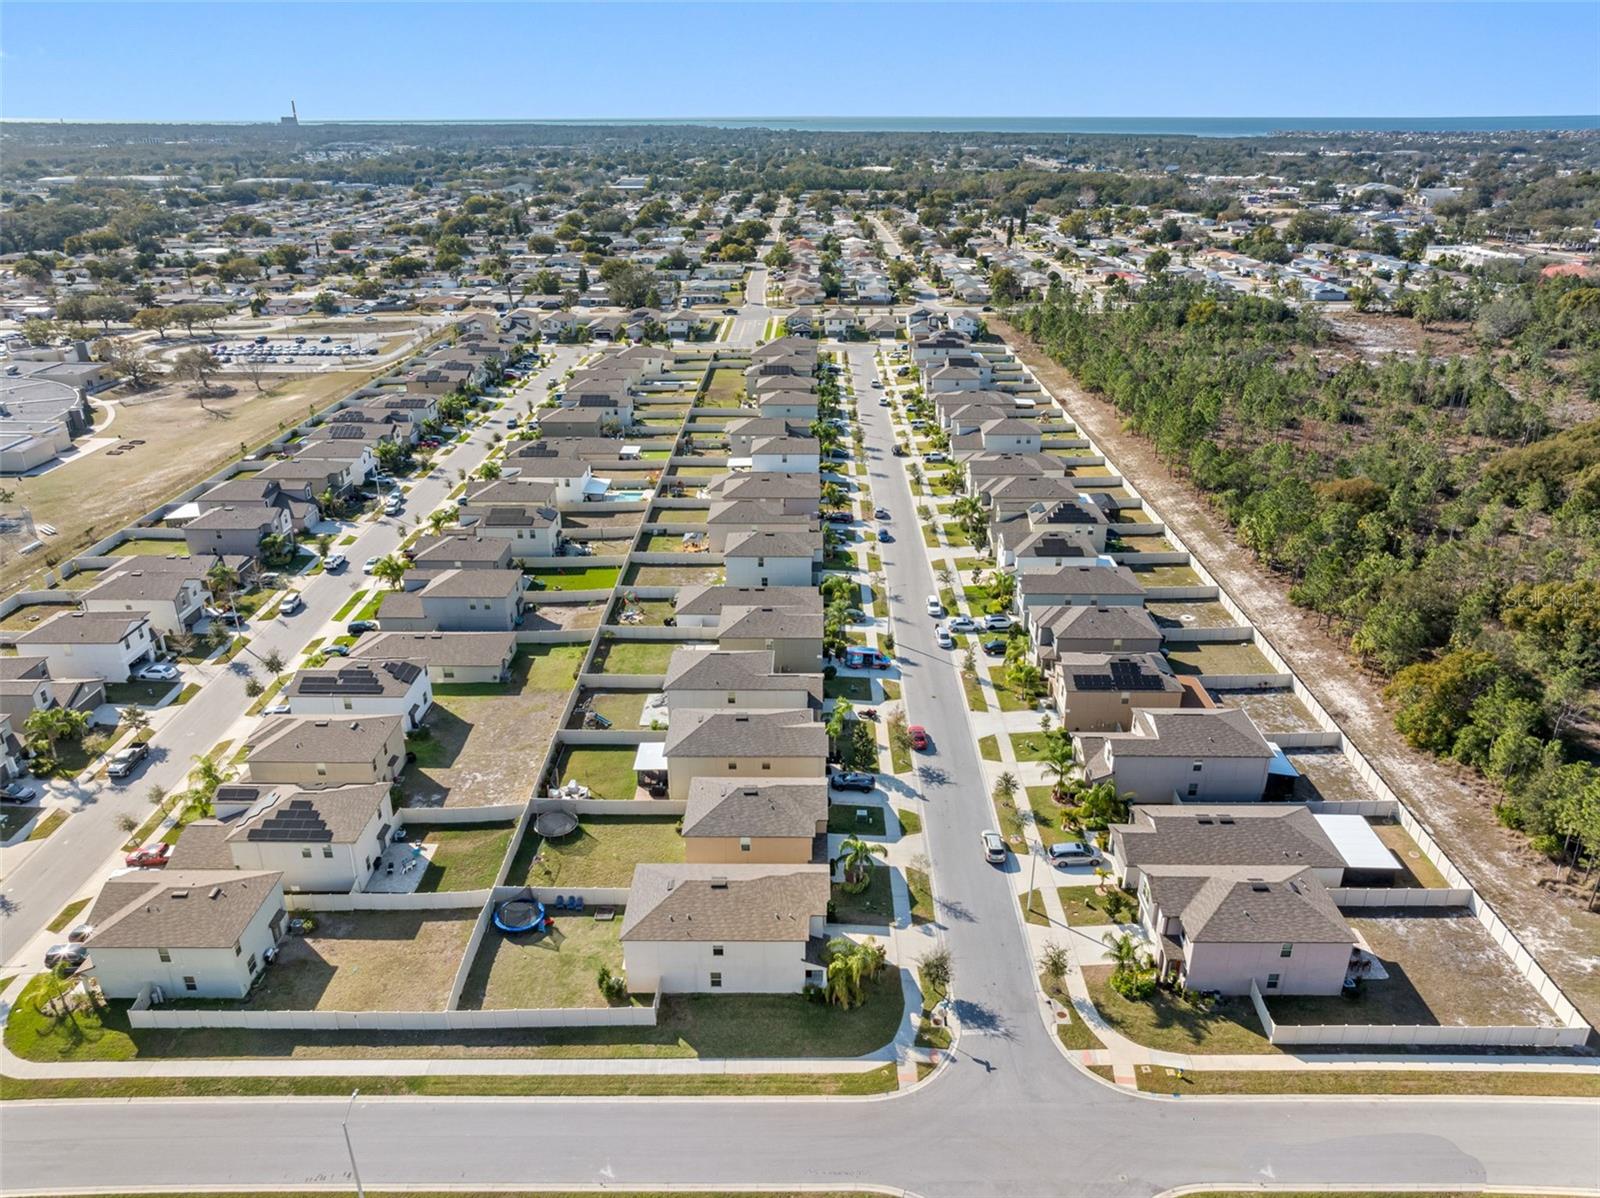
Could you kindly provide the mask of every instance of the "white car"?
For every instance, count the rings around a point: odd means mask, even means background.
[[[971,633],[977,630],[975,622],[969,617],[962,615],[954,616],[949,622],[948,629],[951,633]]]
[[[944,612],[944,607],[938,595],[928,595],[926,605],[928,614],[936,618],[943,616]]]
[[[937,463],[947,461],[947,455],[942,451],[934,450],[926,453],[924,456],[926,461]]]
[[[347,564],[347,559],[344,554],[335,552],[325,556],[323,564],[325,572],[336,572],[344,568]]]
[[[369,575],[373,574],[376,566],[381,559],[376,556],[367,558],[363,567],[363,573]]]
[[[139,670],[135,676],[138,681],[173,681],[179,677],[179,672],[176,667],[168,663],[154,663]]]
[[[955,641],[947,629],[940,627],[937,631],[936,636],[937,642],[940,648],[947,649],[953,649],[955,646]]]
[[[304,603],[299,593],[292,593],[281,602],[279,609],[279,615],[293,615],[304,609]]]
[[[291,707],[289,703],[280,701],[272,704],[263,709],[263,714],[268,716],[281,715],[286,715],[291,713]]]
[[[993,863],[1003,863],[1007,860],[1008,852],[1004,841],[996,831],[986,830],[981,833],[981,843],[986,861]]]
[[[1012,625],[1012,618],[1008,615],[1002,613],[985,615],[983,622],[983,626],[986,631],[996,631],[1001,632],[1008,631]]]

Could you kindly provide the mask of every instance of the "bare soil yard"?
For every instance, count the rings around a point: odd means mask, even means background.
[[[266,979],[244,1006],[253,1010],[396,1011],[442,1010],[475,921],[466,912],[363,912],[348,914],[318,913],[315,933],[286,938],[277,961],[268,968]]]
[[[1148,442],[1124,430],[1122,420],[1107,402],[1082,392],[1071,376],[1003,321],[991,318],[990,327],[1007,339],[1082,427],[1140,489],[1213,576],[1233,595],[1262,635],[1276,647],[1393,790],[1429,828],[1448,853],[1591,1021],[1600,1020],[1600,912],[1585,911],[1579,896],[1556,885],[1556,866],[1528,846],[1524,837],[1500,826],[1493,815],[1494,789],[1468,771],[1409,747],[1396,731],[1381,696],[1381,680],[1358,669],[1343,641],[1327,634],[1314,614],[1295,608],[1287,599],[1287,583],[1269,573],[1236,543],[1219,517],[1188,483],[1171,475]]]

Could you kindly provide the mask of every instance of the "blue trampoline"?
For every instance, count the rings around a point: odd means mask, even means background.
[[[543,930],[548,919],[545,907],[530,891],[496,905],[491,921],[500,932],[507,934],[519,934]]]

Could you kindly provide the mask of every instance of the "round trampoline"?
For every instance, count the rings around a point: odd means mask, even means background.
[[[495,927],[503,933],[510,934],[524,933],[542,929],[547,917],[544,905],[529,893],[502,902],[495,908],[492,918]]]
[[[570,812],[560,809],[543,812],[536,816],[534,823],[534,829],[537,834],[548,839],[564,837],[574,831],[578,825],[578,817]]]

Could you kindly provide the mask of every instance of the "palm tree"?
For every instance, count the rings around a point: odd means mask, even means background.
[[[89,723],[88,713],[60,706],[31,711],[24,721],[24,729],[30,737],[43,740],[52,752],[58,741],[80,736]]]
[[[855,943],[844,937],[838,937],[829,941],[827,946],[826,983],[826,995],[829,1001],[845,1009],[849,1009],[860,1001],[862,973],[862,960]]]
[[[951,513],[976,547],[978,545],[980,534],[987,528],[987,516],[983,505],[976,497],[965,495],[955,501],[951,508]]]
[[[844,887],[854,893],[865,890],[870,881],[870,870],[876,857],[886,854],[884,846],[859,839],[851,836],[841,843],[839,859],[844,869]]]
[[[444,526],[457,518],[457,513],[455,509],[439,508],[430,513],[427,519],[430,529],[435,535],[440,534]]]
[[[404,575],[411,565],[406,559],[395,553],[380,559],[374,566],[372,572],[375,577],[387,583],[392,590],[399,590],[403,584]]]
[[[844,739],[846,731],[854,720],[853,706],[848,699],[841,697],[835,701],[835,706],[826,724],[827,735],[834,744],[835,751],[839,752],[840,742]]]
[[[137,706],[130,705],[119,710],[118,715],[119,721],[133,730],[137,740],[138,734],[150,728],[150,719],[143,709]]]
[[[1058,804],[1063,803],[1068,795],[1073,774],[1077,763],[1075,751],[1070,741],[1053,735],[1041,764],[1045,777],[1052,785],[1052,800]]]
[[[1132,934],[1108,932],[1102,936],[1102,942],[1108,950],[1111,962],[1117,970],[1142,968],[1146,966],[1146,955],[1138,940]]]
[[[226,777],[215,761],[209,754],[195,756],[191,775],[194,780],[194,785],[189,793],[191,803],[202,816],[210,814],[212,801],[218,788],[226,781]]]
[[[1014,774],[1006,770],[997,778],[994,789],[995,795],[1003,801],[1010,801],[1015,797],[1019,784]]]

